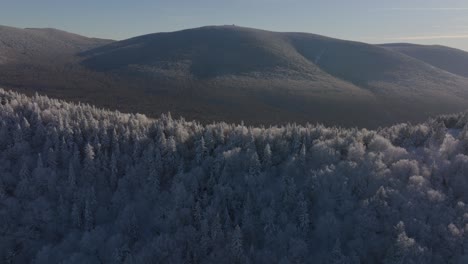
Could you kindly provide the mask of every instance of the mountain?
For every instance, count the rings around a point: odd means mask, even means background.
[[[91,69],[120,75],[127,74],[148,78],[154,81],[185,78],[191,83],[209,85],[216,79],[216,90],[228,90],[229,95],[224,98],[234,97],[237,93],[236,83],[240,83],[254,92],[264,89],[270,85],[262,83],[266,80],[281,86],[267,92],[261,92],[276,101],[285,102],[291,98],[285,98],[281,92],[294,93],[291,103],[281,104],[281,109],[289,110],[293,120],[299,119],[305,113],[311,121],[319,121],[328,123],[370,125],[399,121],[405,118],[412,120],[421,118],[425,115],[464,109],[466,105],[467,91],[467,79],[434,68],[422,61],[381,47],[358,42],[346,41],[306,33],[280,33],[233,26],[220,27],[206,27],[175,32],[151,34],[122,41],[84,52],[84,64]],[[348,123],[340,119],[350,118]],[[311,105],[321,105],[312,109]],[[228,80],[234,76],[236,81]],[[300,110],[293,106],[301,106]]]
[[[0,64],[32,62],[39,62],[39,60],[53,60],[61,56],[68,55],[100,46],[112,42],[109,40],[89,38],[55,29],[47,28],[33,28],[21,29],[4,26],[0,26]]]
[[[468,79],[432,65],[425,61],[385,47],[357,42],[340,40],[312,34],[276,32],[233,26],[209,26],[173,32],[150,34],[120,41],[90,39],[72,34],[50,29],[35,30],[27,29],[12,29],[20,39],[25,34],[33,39],[46,34],[61,41],[50,43],[55,48],[59,43],[66,48],[45,49],[44,53],[49,52],[61,58],[58,62],[46,59],[47,63],[42,63],[42,58],[32,51],[33,59],[22,59],[21,67],[11,63],[0,64],[0,84],[29,94],[37,90],[58,98],[85,102],[123,111],[144,113],[154,117],[169,110],[174,115],[207,122],[218,121],[237,122],[244,121],[248,124],[265,125],[292,122],[320,122],[331,125],[373,127],[404,121],[419,121],[431,115],[465,110],[468,100]],[[21,49],[17,46],[12,48],[21,55]]]
[[[405,43],[395,43],[391,44],[385,44],[379,45],[391,50],[399,52],[427,63],[433,66],[454,74],[459,75],[464,77],[468,77],[468,52],[461,50],[439,45],[421,45]]]
[[[99,100],[94,103],[103,103],[106,93],[105,87],[111,85],[106,76],[90,72],[80,65],[80,60],[76,55],[77,53],[110,43],[113,40],[90,38],[52,28],[31,28],[23,29],[4,26],[0,26],[0,82],[3,86],[12,88],[30,94],[37,92],[43,92],[51,96],[76,100],[89,101],[89,97],[96,95]]]

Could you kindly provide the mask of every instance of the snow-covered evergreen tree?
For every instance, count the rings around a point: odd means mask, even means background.
[[[32,97],[0,89],[0,98],[9,98],[0,105],[0,263],[316,263],[466,263],[467,257],[468,181],[466,177],[468,170],[468,113],[439,116],[419,125],[401,124],[375,131],[295,124],[265,128],[223,123],[203,125],[195,121],[175,120],[169,114],[157,119],[149,119],[142,115],[106,111],[84,104],[73,104],[39,95]]]

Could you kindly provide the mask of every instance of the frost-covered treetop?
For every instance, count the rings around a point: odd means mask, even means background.
[[[215,123],[207,125],[173,118],[168,113],[155,120],[138,114],[126,114],[100,109],[84,104],[73,104],[36,95],[32,97],[0,89],[0,263],[443,263],[467,263],[468,216],[468,113],[436,117],[418,125],[402,124],[373,131],[368,130],[293,124],[274,127],[251,127],[240,124]]]

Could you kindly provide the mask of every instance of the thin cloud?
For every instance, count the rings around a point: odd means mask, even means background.
[[[401,7],[397,7],[393,8],[379,8],[379,10],[399,11],[468,11],[468,7],[423,7]]]
[[[468,34],[457,34],[455,35],[438,35],[418,36],[406,36],[400,37],[384,38],[387,40],[427,40],[446,39],[468,39]]]
[[[395,41],[410,41],[425,40],[429,40],[450,39],[468,39],[468,33],[466,34],[460,34],[440,35],[429,35],[411,36],[407,36],[387,37],[365,37],[361,39],[363,40],[374,41],[378,40]]]

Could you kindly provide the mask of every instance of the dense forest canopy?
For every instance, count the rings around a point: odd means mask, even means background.
[[[208,125],[173,118],[168,114],[154,120],[141,115],[107,111],[83,104],[72,104],[38,95],[31,97],[0,89],[0,263],[324,263],[468,263],[468,257],[468,165],[468,113],[440,116],[418,125],[402,124],[374,131],[310,125],[302,126],[292,124],[280,127],[247,127],[241,124],[215,123]]]

